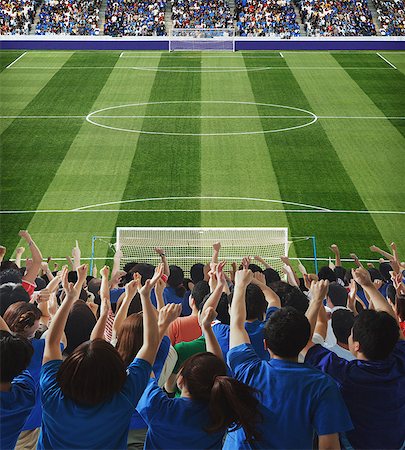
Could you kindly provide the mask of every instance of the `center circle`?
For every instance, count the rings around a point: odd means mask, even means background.
[[[314,113],[301,108],[283,105],[252,102],[224,101],[180,101],[145,102],[106,107],[89,113],[86,118],[87,122],[97,126],[111,130],[142,134],[182,136],[224,136],[266,134],[289,131],[306,127],[315,123],[318,118]],[[208,132],[200,132],[207,128]],[[196,131],[190,133],[190,129]]]

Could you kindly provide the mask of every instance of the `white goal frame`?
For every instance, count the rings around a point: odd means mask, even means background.
[[[235,38],[236,34],[234,28],[174,28],[169,31],[169,51],[231,51],[235,52]],[[221,48],[221,45],[225,47],[230,42],[229,48]]]
[[[281,272],[283,264],[279,256],[288,255],[290,242],[288,238],[288,228],[284,227],[260,228],[216,228],[194,227],[117,227],[116,232],[117,239],[116,246],[122,251],[123,255],[121,262],[122,267],[128,262],[132,261],[149,263],[155,265],[161,261],[153,248],[162,247],[166,252],[168,263],[178,265],[188,272],[194,263],[208,263],[211,259],[213,242],[221,241],[220,259],[225,259],[229,263],[235,261],[239,263],[244,256],[250,256],[259,255],[271,264],[273,268]]]

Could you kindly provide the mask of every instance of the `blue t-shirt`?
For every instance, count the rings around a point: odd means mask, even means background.
[[[208,404],[182,397],[170,399],[158,385],[155,379],[151,379],[137,406],[137,410],[143,418],[149,427],[145,443],[145,448],[150,449],[222,449],[222,441],[225,431],[217,433],[207,433],[204,429],[209,423],[209,419]]]
[[[168,303],[182,304],[183,300],[183,297],[181,297],[177,296],[174,288],[170,286],[169,286],[164,289],[163,294],[165,305],[170,304]]]
[[[19,435],[26,420],[35,404],[36,387],[34,380],[28,371],[21,372],[21,374],[14,378],[11,384],[11,390],[7,392],[0,392],[0,448],[3,450],[14,449]]]
[[[347,361],[319,345],[310,348],[304,361],[332,376],[337,382],[352,418],[355,429],[347,433],[347,437],[354,448],[380,449],[385,448],[400,448],[405,442],[405,427],[404,423],[405,411],[405,341],[399,341],[390,356],[386,360],[376,361],[367,361],[359,360]]]
[[[257,356],[251,344],[243,344],[231,349],[228,353],[228,364],[238,380],[246,383],[260,392],[261,408],[263,422],[257,426],[261,436],[261,440],[255,442],[255,448],[267,449],[271,448],[294,449],[311,449],[314,429],[319,435],[331,434],[348,430],[352,428],[350,417],[341,395],[333,379],[305,364],[283,360],[275,359],[264,361]],[[245,441],[245,435],[242,428],[228,434],[223,449],[251,448]]]
[[[171,345],[170,339],[168,336],[164,336],[158,350],[154,364],[152,368],[154,374],[157,380],[159,380],[164,365]],[[131,417],[130,425],[129,429],[143,429],[147,428],[147,425],[136,410]]]
[[[265,321],[261,321],[257,320],[253,322],[245,322],[245,328],[249,336],[253,348],[261,359],[265,360],[269,360],[270,358],[269,352],[264,348],[264,337],[263,330],[266,322],[274,312],[279,309],[276,307],[269,307],[266,312],[266,317]],[[225,362],[229,348],[230,326],[222,323],[215,323],[212,328],[215,335],[221,348]]]
[[[81,406],[64,396],[56,380],[57,373],[62,363],[62,360],[52,360],[42,366],[40,383],[41,397],[43,408],[42,428],[38,443],[37,449],[69,449],[76,448],[80,444],[80,448],[93,449],[126,449],[128,432],[130,420],[138,401],[148,382],[152,368],[149,363],[144,360],[135,358],[133,362],[127,367],[127,378],[122,390],[109,401],[93,406]]]

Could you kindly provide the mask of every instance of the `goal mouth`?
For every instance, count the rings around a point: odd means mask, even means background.
[[[238,263],[246,256],[260,256],[270,263],[274,269],[281,273],[283,264],[279,256],[288,255],[289,244],[288,237],[288,228],[216,228],[194,227],[117,227],[117,246],[122,252],[123,256],[121,260],[122,267],[128,262],[145,262],[155,265],[161,260],[153,249],[160,246],[165,250],[168,264],[180,266],[187,274],[195,263],[208,263],[211,259],[213,249],[212,245],[216,242],[221,242],[220,259],[225,260],[230,264],[234,261]]]
[[[173,28],[169,33],[169,51],[235,51],[235,29],[231,28]]]

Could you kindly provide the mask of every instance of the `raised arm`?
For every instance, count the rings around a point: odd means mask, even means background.
[[[40,269],[42,260],[42,255],[39,249],[35,243],[32,239],[27,230],[22,230],[19,232],[19,236],[24,239],[27,243],[31,252],[32,262],[30,266],[27,270],[25,275],[23,276],[23,280],[29,283],[34,283]]]
[[[20,268],[21,268],[21,262],[22,256],[25,250],[25,248],[23,247],[17,247],[16,252],[15,264]]]
[[[155,309],[151,302],[150,295],[151,291],[163,273],[163,266],[161,263],[156,269],[153,278],[145,282],[145,284],[139,291],[141,299],[143,312],[143,344],[137,355],[137,357],[145,360],[152,365],[154,363],[160,342],[157,322],[155,313]]]
[[[163,294],[163,292],[166,286],[166,284],[160,277],[157,282],[154,291],[155,289],[155,294],[157,306],[157,310],[160,311],[165,305]]]
[[[340,252],[339,248],[337,244],[332,244],[330,248],[333,253],[334,253],[335,257],[335,266],[341,266],[341,261]]]
[[[104,334],[107,321],[109,313],[111,309],[110,296],[108,295],[107,297],[101,296],[100,314],[96,324],[93,329],[89,340],[100,339],[104,339]]]
[[[206,342],[206,351],[212,353],[218,357],[218,358],[223,359],[223,354],[220,346],[212,329],[212,323],[217,316],[217,312],[210,306],[205,312],[201,319],[201,326]]]
[[[112,280],[115,276],[120,270],[121,259],[123,255],[123,254],[120,248],[117,248],[117,249],[114,255],[113,262],[113,266],[111,274],[111,275]]]
[[[279,297],[271,288],[266,285],[265,280],[265,276],[260,272],[255,272],[252,280],[252,284],[256,284],[262,291],[268,304],[268,308],[273,307],[281,308],[281,302]]]
[[[266,262],[261,256],[254,256],[254,260],[255,260],[260,263],[266,268],[271,268],[271,265]]]
[[[159,340],[161,341],[163,337],[167,334],[168,329],[171,323],[181,315],[182,305],[180,304],[169,303],[169,304],[165,306],[159,310],[158,320]]]
[[[360,261],[357,255],[353,253],[351,253],[350,256],[354,261],[354,262],[358,268],[362,268],[364,267],[362,263]]]
[[[80,266],[81,260],[81,251],[78,242],[78,240],[76,240],[76,244],[74,248],[72,250],[72,266],[73,270],[75,270]]]
[[[323,301],[326,297],[328,292],[329,284],[329,280],[319,280],[321,281],[311,283],[311,290],[310,288],[311,296],[311,301],[309,306],[305,314],[311,326],[311,334],[310,339],[311,341],[314,332],[318,316],[319,310],[321,306]]]
[[[281,256],[280,258],[285,265],[286,272],[287,276],[287,280],[290,285],[294,286],[299,287],[299,280],[293,268],[292,267],[289,259],[288,256]]]
[[[370,245],[370,250],[373,252],[381,254],[383,257],[391,261],[392,260],[394,259],[394,256],[391,254],[374,245],[372,245],[371,247]]]
[[[217,242],[212,245],[213,249],[213,253],[212,255],[211,262],[217,264],[218,262],[218,260],[219,252],[221,248],[221,243],[219,242]]]
[[[226,263],[224,261],[216,265],[216,273],[211,275],[216,277],[217,281],[216,286],[209,298],[205,302],[201,313],[204,315],[207,309],[211,307],[216,310],[222,294],[225,284],[226,286],[226,281],[225,277],[223,273],[223,269]]]
[[[141,284],[140,281],[141,277],[137,272],[133,276],[134,279],[125,285],[125,292],[123,300],[120,307],[115,316],[113,324],[113,337],[118,335],[120,329],[125,319],[127,318],[129,307]]]
[[[246,313],[246,289],[253,279],[253,273],[248,269],[243,269],[236,272],[235,277],[235,284],[230,315],[230,349],[245,343],[250,343],[250,339],[248,334],[245,329]]]
[[[46,337],[45,348],[43,358],[43,364],[47,363],[48,361],[62,359],[62,355],[60,347],[60,343],[62,339],[67,319],[73,303],[79,298],[81,288],[79,283],[80,275],[78,272],[78,282],[74,285],[68,282],[68,271],[66,267],[62,274],[62,284],[66,294],[65,298],[60,307],[57,311],[51,323]],[[86,271],[87,273],[87,266]]]
[[[169,277],[170,273],[170,270],[164,248],[156,247],[154,250],[160,257],[163,264],[163,274],[167,276],[165,277]]]

